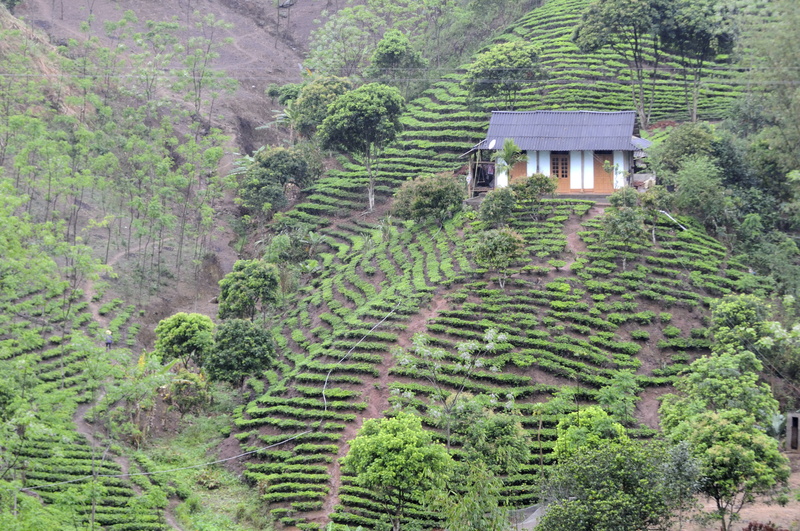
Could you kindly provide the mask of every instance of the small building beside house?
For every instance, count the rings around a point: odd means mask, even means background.
[[[492,113],[486,138],[467,153],[470,157],[469,170],[470,196],[509,185],[510,179],[539,173],[558,178],[557,193],[585,193],[608,194],[630,183],[635,169],[635,159],[643,157],[643,150],[651,145],[649,141],[639,138],[635,111],[609,112],[581,111],[541,111],[519,112],[497,111]],[[508,175],[496,171],[494,156],[509,137],[527,156],[527,161],[515,164]]]

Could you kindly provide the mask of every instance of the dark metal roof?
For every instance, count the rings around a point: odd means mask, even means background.
[[[478,145],[476,149],[501,149],[506,138],[512,138],[520,149],[528,151],[614,150],[635,151],[648,147],[651,143],[635,136],[636,116],[635,111],[609,112],[579,111],[534,111],[530,112],[492,112],[487,138]],[[494,146],[490,146],[494,139]]]

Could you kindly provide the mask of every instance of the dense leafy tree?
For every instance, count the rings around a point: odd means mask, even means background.
[[[530,457],[530,442],[526,433],[521,424],[521,416],[504,412],[496,413],[485,409],[469,426],[465,426],[466,441],[463,447],[468,461],[472,462],[481,461],[487,466],[489,471],[498,476],[507,476],[517,473],[523,465],[527,464]]]
[[[187,368],[190,360],[199,366],[203,366],[205,357],[210,351],[213,344],[213,336],[214,324],[208,316],[201,314],[179,312],[165,319],[161,320],[155,329],[156,339],[155,350],[165,362],[178,358],[183,364]]]
[[[672,7],[672,23],[663,25],[661,30],[665,48],[677,54],[683,70],[685,97],[689,115],[694,123],[697,119],[698,104],[703,73],[707,63],[719,54],[729,54],[733,49],[736,38],[736,32],[732,10],[727,2],[716,0],[677,0]]]
[[[522,89],[535,85],[548,77],[547,71],[540,63],[538,48],[532,44],[521,40],[497,44],[476,57],[474,62],[468,67],[463,83],[473,96],[494,99],[498,108],[502,107],[507,110],[514,110],[517,96]]]
[[[540,486],[541,497],[550,505],[535,529],[543,531],[609,531],[622,529],[643,531],[667,524],[673,515],[673,511],[692,498],[693,489],[675,489],[675,484],[692,485],[694,470],[683,463],[675,467],[670,454],[660,444],[626,440],[615,440],[604,444],[585,448],[559,461],[548,473]]]
[[[610,383],[600,388],[597,393],[597,401],[611,416],[619,422],[625,424],[630,424],[635,421],[634,414],[636,407],[636,403],[641,399],[636,395],[641,389],[632,370],[618,370],[611,379]]]
[[[670,11],[672,0],[598,0],[591,4],[573,34],[573,40],[582,51],[590,52],[609,47],[621,58],[628,68],[630,74],[633,102],[637,111],[641,127],[647,128],[655,95],[655,83],[662,50],[661,39],[667,27],[673,23]],[[650,77],[651,86],[647,90],[648,62],[651,66]]]
[[[675,385],[681,395],[667,395],[663,398],[661,408],[661,424],[667,432],[676,429],[679,424],[689,422],[692,417],[705,411],[721,412],[730,409],[741,409],[754,418],[765,429],[772,424],[772,419],[778,412],[778,403],[773,397],[769,385],[765,383],[758,384],[758,373],[764,367],[751,351],[740,351],[735,353],[714,354],[700,358],[691,364],[689,370]]]
[[[394,212],[400,218],[421,221],[429,219],[435,220],[439,225],[462,210],[465,193],[463,182],[452,176],[452,174],[443,173],[434,175],[422,175],[413,180],[405,181],[395,193]]]
[[[800,57],[796,52],[796,44],[800,36],[800,11],[793,0],[779,0],[772,5],[775,23],[770,32],[754,32],[749,44],[755,50],[753,63],[761,82],[757,98],[759,104],[765,104],[765,108],[768,126],[760,135],[773,151],[780,155],[781,174],[800,167],[800,105],[796,102],[800,101]]]
[[[508,187],[504,187],[495,189],[487,193],[480,206],[479,211],[479,218],[488,225],[495,227],[506,225],[513,214],[516,204],[516,197],[514,191]]]
[[[366,420],[355,438],[350,443],[350,449],[342,462],[344,470],[354,475],[354,482],[372,492],[391,520],[394,531],[399,531],[408,504],[421,502],[426,492],[443,488],[445,483],[453,468],[453,462],[444,446],[433,442],[432,435],[423,429],[420,417],[400,411],[395,418]]]
[[[672,428],[665,427],[666,434],[674,441],[688,441],[692,453],[700,464],[700,492],[715,501],[716,509],[711,516],[720,522],[722,531],[728,531],[743,506],[754,501],[755,496],[773,493],[781,486],[785,485],[790,473],[787,459],[779,452],[777,441],[764,433],[758,426],[754,417],[743,409],[727,409],[719,411],[705,411]]]
[[[480,239],[475,247],[474,258],[477,263],[499,272],[499,283],[502,288],[508,275],[508,269],[511,264],[524,256],[525,250],[524,238],[516,232],[508,228],[490,230],[481,234]]]
[[[362,86],[337,98],[329,107],[329,112],[318,132],[324,146],[361,157],[366,168],[369,181],[368,186],[368,195],[369,209],[373,211],[375,203],[375,180],[373,163],[385,147],[393,141],[402,127],[399,120],[405,106],[402,96],[396,88],[376,83],[372,83]]]
[[[538,219],[540,209],[542,204],[542,199],[546,196],[551,195],[557,190],[557,180],[542,174],[534,174],[529,176],[520,178],[512,179],[510,185],[516,195],[518,203],[528,208],[530,213],[534,219]]]
[[[293,104],[294,110],[297,114],[297,127],[300,133],[307,138],[311,137],[327,115],[327,110],[330,104],[340,96],[353,88],[350,81],[345,78],[333,76],[327,77],[317,77],[302,87]]]
[[[319,173],[313,165],[309,164],[308,155],[297,148],[270,147],[260,149],[251,157],[244,157],[240,163],[240,168],[234,172],[239,175],[239,202],[251,214],[267,217],[276,210],[286,206],[287,202],[284,191],[287,184],[291,183],[302,188],[308,186]]]
[[[722,177],[720,168],[711,158],[703,156],[693,156],[686,159],[683,163],[675,178],[676,190],[675,205],[681,212],[694,216],[711,229],[720,237],[730,232],[730,228],[735,222],[735,208],[730,194],[722,184]]]
[[[271,366],[276,356],[274,343],[271,333],[247,320],[239,319],[230,319],[220,325],[214,337],[214,346],[211,352],[207,355],[204,368],[211,380],[220,380],[240,385],[246,377],[264,370]]]
[[[623,270],[625,270],[629,255],[624,252],[645,241],[646,230],[644,225],[645,217],[643,210],[638,205],[639,194],[632,187],[625,187],[613,193],[609,200],[614,208],[608,210],[602,220],[604,238],[621,244]]]
[[[404,98],[408,99],[413,85],[417,85],[423,79],[427,62],[418,51],[413,48],[407,36],[394,28],[386,32],[374,51],[370,61],[370,65],[365,71],[365,76],[372,80],[399,88]]]
[[[653,160],[652,164],[660,179],[672,183],[671,177],[679,171],[685,159],[694,156],[712,156],[714,147],[714,132],[709,124],[703,122],[682,124],[671,131],[663,142],[653,147],[650,151]]]
[[[605,445],[612,441],[628,442],[628,437],[624,427],[601,408],[597,406],[589,406],[569,414],[561,419],[556,428],[557,438],[554,450],[554,455],[559,458],[566,457]]]
[[[232,271],[219,281],[220,288],[219,303],[219,318],[224,319],[231,317],[247,318],[252,319],[260,308],[263,318],[268,308],[277,301],[280,276],[276,266],[261,260],[240,260],[235,263]]]

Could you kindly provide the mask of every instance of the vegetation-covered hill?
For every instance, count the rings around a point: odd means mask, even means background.
[[[701,222],[647,211],[648,232],[624,242],[605,233],[603,208],[587,200],[545,199],[540,205],[520,201],[508,224],[524,238],[524,252],[508,271],[487,270],[474,260],[489,225],[467,210],[440,225],[400,220],[381,204],[375,213],[353,214],[366,206],[364,167],[345,157],[301,193],[301,201],[275,218],[266,233],[252,221],[271,208],[239,219],[247,207],[231,203],[228,190],[236,185],[218,170],[228,141],[215,126],[216,91],[224,91],[231,79],[210,66],[228,43],[207,39],[169,24],[151,26],[131,18],[105,26],[103,38],[127,43],[136,53],[103,47],[100,40],[67,42],[60,50],[7,14],[0,6],[5,38],[0,43],[0,524],[52,530],[69,521],[75,529],[262,528],[266,512],[279,528],[318,529],[385,525],[386,509],[373,491],[358,486],[339,464],[364,421],[413,410],[438,441],[444,442],[457,460],[476,450],[471,424],[478,414],[521,426],[525,460],[500,473],[499,495],[511,506],[524,507],[539,500],[534,485],[543,471],[553,469],[557,422],[596,403],[616,413],[632,438],[648,438],[658,432],[657,402],[692,360],[711,351],[709,310],[712,300],[732,292],[771,297],[777,291],[777,279],[757,275],[730,251],[731,241],[744,237],[726,231],[703,216],[722,192],[695,211],[729,246],[703,229]],[[199,285],[206,269],[220,264],[219,249],[230,244],[226,223],[238,229],[237,253],[267,256],[273,298],[258,318],[253,300],[244,301],[251,321],[244,328],[266,322],[276,343],[271,365],[230,387],[207,381],[211,330],[199,330],[198,348],[181,354],[144,350],[142,323],[170,315],[169,287]],[[626,65],[610,52],[582,53],[570,38],[590,0],[549,0],[504,30],[492,43],[527,40],[536,45],[550,77],[540,85],[522,89],[516,108],[605,110],[632,108]],[[409,103],[401,119],[404,130],[378,161],[378,190],[384,204],[400,183],[422,174],[457,170],[464,162],[458,156],[484,137],[491,103],[472,97],[463,84],[468,65],[445,75]],[[740,76],[724,56],[707,66],[699,116],[706,120],[720,120],[742,91]],[[682,76],[675,56],[663,62],[656,85],[653,120],[680,121],[689,117]],[[169,424],[190,423],[189,452],[153,445],[153,435],[169,432]],[[218,468],[216,451],[241,474],[247,493],[228,503],[228,491],[209,501],[232,480]],[[443,514],[415,503],[405,513],[405,524],[425,528],[442,526]],[[194,20],[201,36],[228,28],[213,16]],[[751,10],[745,24],[756,24],[770,12],[763,4],[740,2]],[[161,295],[163,316],[130,303]],[[128,258],[120,280],[111,273],[117,257]],[[758,237],[760,219],[741,225]],[[726,213],[745,201],[719,203]],[[260,240],[248,246],[253,227]]]

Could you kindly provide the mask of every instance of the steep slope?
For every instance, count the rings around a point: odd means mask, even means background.
[[[517,272],[504,289],[471,262],[471,249],[480,234],[465,215],[438,227],[382,222],[341,222],[324,230],[330,250],[321,254],[322,266],[276,333],[283,350],[283,361],[271,374],[267,390],[242,410],[235,435],[245,451],[279,443],[248,463],[245,477],[264,492],[264,497],[284,525],[313,530],[333,508],[333,522],[374,526],[380,510],[369,493],[354,486],[339,470],[338,459],[346,453],[346,442],[366,418],[379,417],[388,406],[412,406],[424,414],[434,386],[418,372],[395,364],[392,347],[410,348],[413,333],[422,331],[453,354],[442,367],[444,388],[460,389],[464,369],[459,367],[455,343],[469,339],[480,340],[489,327],[509,335],[493,354],[484,353],[483,366],[463,382],[465,392],[511,398],[537,450],[533,460],[516,476],[505,479],[505,493],[520,506],[535,501],[530,485],[543,464],[548,465],[559,411],[540,410],[537,404],[550,401],[555,393],[572,395],[576,405],[594,401],[598,390],[626,368],[635,371],[643,400],[637,411],[643,436],[655,425],[655,398],[666,390],[676,374],[692,358],[707,351],[709,344],[702,321],[708,299],[728,292],[770,288],[769,282],[752,277],[742,265],[727,260],[725,248],[696,227],[684,231],[667,218],[658,219],[657,246],[643,243],[630,247],[600,239],[599,219],[590,201],[548,200],[538,222],[525,210],[519,210],[511,226],[525,235],[529,255],[514,268]],[[409,518],[424,526],[435,525],[434,517],[418,508]],[[570,265],[557,269],[546,262],[559,257]],[[436,426],[435,419],[426,417],[426,424]]]
[[[583,54],[571,40],[571,34],[591,0],[550,0],[523,17],[517,24],[503,32],[495,41],[527,40],[540,47],[542,60],[550,72],[550,78],[540,86],[524,89],[519,98],[516,110],[546,109],[615,111],[633,109],[627,67],[611,51]],[[459,156],[485,137],[490,111],[495,108],[491,102],[471,98],[460,84],[464,76],[464,69],[455,73],[444,75],[419,97],[409,102],[407,111],[402,119],[404,130],[395,144],[387,150],[377,165],[377,192],[386,199],[401,182],[420,174],[457,170],[467,162]],[[324,224],[327,216],[343,215],[353,209],[365,208],[366,200],[365,188],[367,179],[363,168],[358,164],[346,163],[343,171],[332,171],[311,188],[310,195],[288,215],[305,223]],[[705,120],[721,120],[732,100],[738,96],[745,81],[733,65],[721,57],[719,62],[708,65],[699,100],[699,118]],[[687,119],[688,114],[684,93],[681,69],[673,58],[666,58],[659,69],[651,121]],[[742,20],[743,31],[763,27],[769,15],[767,6],[759,4],[746,4]]]

